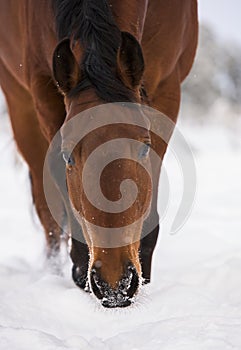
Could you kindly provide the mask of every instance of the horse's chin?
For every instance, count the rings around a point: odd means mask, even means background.
[[[101,302],[102,306],[106,308],[122,308],[130,306],[133,302],[133,298],[131,299],[126,299],[118,300],[115,298],[103,298]]]
[[[134,295],[133,297],[129,297],[123,290],[116,289],[118,290],[108,289],[105,296],[101,299],[101,303],[103,307],[108,308],[122,308],[130,306],[134,301]]]

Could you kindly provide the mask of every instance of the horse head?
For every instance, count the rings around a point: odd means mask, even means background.
[[[79,44],[66,39],[60,42],[54,52],[53,65],[54,77],[60,90],[64,95],[67,114],[65,122],[61,130],[62,147],[63,157],[66,164],[66,176],[68,193],[73,213],[75,218],[81,226],[90,255],[88,270],[89,281],[91,289],[105,307],[128,306],[139,288],[141,277],[141,269],[139,251],[143,222],[150,208],[152,183],[150,179],[148,158],[151,141],[148,120],[139,109],[141,81],[144,69],[144,62],[140,45],[130,33],[121,33],[121,44],[117,50],[115,66],[101,65],[101,58],[93,45],[89,49],[87,54]]]

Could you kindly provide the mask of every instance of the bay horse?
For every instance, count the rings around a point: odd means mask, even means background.
[[[180,85],[191,69],[196,51],[198,31],[197,0],[47,0],[0,0],[0,19],[1,23],[0,38],[1,45],[0,56],[0,84],[5,95],[14,135],[19,151],[29,166],[34,204],[45,231],[49,257],[59,251],[61,229],[53,218],[46,202],[43,186],[43,167],[48,148],[56,133],[69,121],[79,113],[94,107],[111,102],[119,102],[146,103],[163,113],[176,123],[180,101]],[[146,283],[150,282],[152,257],[159,231],[158,224],[149,235],[141,239],[142,225],[137,226],[133,235],[140,238],[136,241],[121,247],[103,249],[93,244],[93,238],[97,233],[88,230],[84,224],[72,220],[73,224],[70,228],[72,239],[71,257],[73,262],[72,277],[77,286],[84,289],[88,281],[92,291],[105,307],[122,307],[130,305],[142,279]],[[66,168],[67,186],[73,209],[78,213],[90,210],[82,196],[79,176],[84,159],[90,148],[96,148],[101,138],[108,139],[111,132],[117,138],[131,131],[123,123],[123,127],[102,129],[100,133],[88,138],[75,148],[72,154],[64,157]],[[115,200],[116,186],[128,176],[136,178],[136,169],[131,166],[106,170],[103,191],[106,196]],[[140,140],[144,145],[144,156],[149,156],[146,147],[150,144],[158,150],[163,159],[168,144],[152,140],[147,128],[136,128],[131,130],[132,137]],[[142,197],[139,207],[140,212],[149,206],[158,223],[157,201],[157,191],[158,181],[156,181],[152,198],[148,197],[151,184],[142,182],[139,184]],[[151,164],[153,176],[159,178],[161,164]],[[71,215],[69,208],[59,200],[59,210]],[[114,221],[114,216],[106,216],[106,223],[110,228]],[[73,230],[85,238],[87,244],[75,238]],[[117,184],[113,179],[118,179]]]

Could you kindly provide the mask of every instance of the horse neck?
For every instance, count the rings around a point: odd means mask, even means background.
[[[115,0],[108,0],[110,6],[117,25],[121,31],[129,32],[140,42],[141,42],[147,10],[149,0],[121,0],[123,1]],[[52,6],[50,5],[52,1],[43,0],[42,4],[39,9],[44,18],[46,18],[48,25],[42,26],[41,31],[37,36],[40,38],[50,38],[46,41],[40,44],[44,47],[44,51],[47,52],[47,57],[49,68],[52,64],[52,53],[58,41],[55,31],[55,24]]]

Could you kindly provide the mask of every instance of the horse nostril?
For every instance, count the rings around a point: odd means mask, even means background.
[[[127,267],[127,270],[124,276],[120,282],[120,290],[121,290],[130,298],[132,298],[136,292],[139,286],[139,277],[136,269],[133,264],[130,263]]]
[[[90,280],[93,293],[95,294],[98,299],[102,299],[103,297],[102,288],[103,288],[100,276],[96,269],[94,268],[92,268],[90,275]]]

